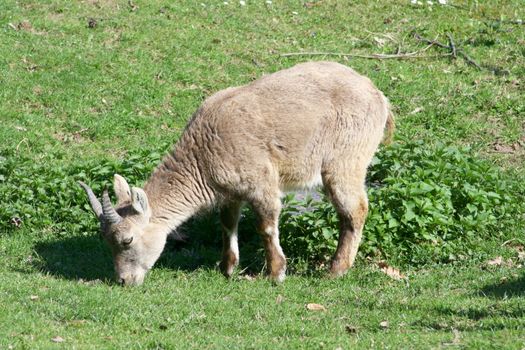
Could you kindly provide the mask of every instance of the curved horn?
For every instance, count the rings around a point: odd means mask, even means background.
[[[102,220],[103,216],[103,212],[102,207],[100,202],[96,197],[91,188],[83,182],[82,181],[78,181],[79,185],[84,189],[87,195],[92,209],[95,214],[99,220]]]
[[[103,194],[102,201],[102,206],[103,216],[107,223],[112,224],[118,224],[122,219],[122,218],[116,211],[112,205],[109,197],[107,189],[105,189]]]

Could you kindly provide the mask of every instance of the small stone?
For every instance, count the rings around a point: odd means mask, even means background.
[[[92,18],[89,18],[88,21],[88,28],[92,28],[90,29],[96,28],[97,24],[98,24],[96,19]]]

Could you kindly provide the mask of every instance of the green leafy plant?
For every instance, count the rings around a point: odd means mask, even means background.
[[[504,226],[516,223],[521,204],[516,197],[520,190],[517,184],[489,163],[473,156],[471,150],[441,144],[430,146],[420,141],[412,142],[401,141],[381,151],[373,161],[369,170],[368,187],[370,207],[360,251],[362,255],[380,256],[401,262],[415,264],[449,261],[473,254],[475,243],[495,237]],[[287,197],[287,206],[282,216],[282,242],[290,256],[311,261],[326,262],[337,245],[338,220],[334,208],[326,201],[308,201],[302,204],[306,210],[297,210],[299,203]]]
[[[333,253],[337,245],[338,231],[338,220],[337,215],[331,204],[325,200],[323,201],[316,200],[309,196],[303,201],[299,201],[295,199],[294,195],[289,195],[283,200],[286,204],[280,217],[281,239],[281,243],[287,254],[293,259],[298,261],[305,260],[311,260],[318,263],[323,263],[327,261]]]
[[[90,183],[96,193],[101,193],[116,172],[128,178],[131,183],[138,183],[146,178],[160,159],[160,153],[154,152],[136,151],[123,160],[106,160],[85,162],[69,166],[65,166],[55,158],[54,154],[49,154],[43,162],[35,163],[11,153],[0,154],[0,197],[4,199],[4,203],[0,207],[0,232],[12,232],[22,225],[34,228],[45,234],[50,233],[64,234],[74,232],[91,232],[96,231],[96,221],[89,216],[90,209],[88,205],[84,194],[76,182],[82,180]]]

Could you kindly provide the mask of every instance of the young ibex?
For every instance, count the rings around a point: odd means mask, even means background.
[[[283,191],[314,186],[322,183],[338,213],[340,220],[340,236],[330,273],[335,276],[342,275],[354,262],[360,241],[368,206],[364,183],[367,168],[383,136],[385,125],[390,138],[395,124],[387,100],[371,81],[345,66],[330,62],[311,62],[265,76],[247,85],[223,90],[208,98],[195,113],[174,149],[155,170],[142,189],[129,186],[124,178],[116,174],[113,182],[118,204],[113,208],[106,190],[103,195],[101,204],[87,185],[80,183],[88,195],[91,206],[100,221],[103,234],[112,251],[118,281],[122,284],[141,284],[146,273],[160,256],[169,233],[194,214],[207,207],[219,206],[223,233],[223,254],[220,270],[229,278],[238,262],[237,227],[243,203],[249,203],[258,217],[258,226],[263,238],[270,278],[279,282],[285,278],[286,260],[279,242],[278,221]]]

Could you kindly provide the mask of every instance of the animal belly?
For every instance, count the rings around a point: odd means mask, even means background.
[[[308,189],[316,187],[322,185],[321,170],[307,174],[304,174],[304,176],[296,176],[299,174],[282,174],[281,178],[280,188],[282,192],[291,191],[302,189]]]

